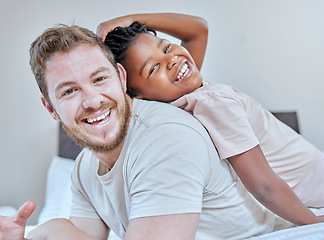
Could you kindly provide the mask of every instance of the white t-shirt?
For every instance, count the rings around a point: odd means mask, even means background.
[[[205,127],[208,131],[217,149],[221,159],[225,159],[229,157],[234,156],[249,150],[259,144],[265,156],[273,170],[292,187],[295,186],[310,173],[314,166],[319,155],[319,150],[311,144],[289,127],[273,116],[270,112],[266,110],[256,101],[247,95],[227,85],[209,82],[204,82],[202,87],[193,92],[182,97],[172,103],[174,105],[180,107],[193,114]]]
[[[264,208],[249,194],[237,179],[236,175],[232,173],[228,163],[220,160],[209,136],[200,123],[188,113],[168,104],[138,100],[134,99],[132,115],[128,131],[122,151],[116,163],[110,172],[102,176],[98,175],[99,160],[88,150],[83,150],[78,157],[76,163],[72,178],[72,184],[73,200],[71,216],[89,218],[101,218],[118,236],[123,237],[128,226],[129,220],[142,217],[186,213],[201,213],[196,238],[198,240],[209,239],[240,239],[273,231],[275,223],[275,215]],[[285,221],[280,220],[288,226]]]

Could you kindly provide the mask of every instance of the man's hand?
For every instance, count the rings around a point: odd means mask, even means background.
[[[0,240],[22,240],[24,237],[26,223],[28,218],[30,217],[34,210],[36,206],[35,202],[31,201],[27,201],[24,205],[20,207],[16,214],[11,217],[0,216]]]

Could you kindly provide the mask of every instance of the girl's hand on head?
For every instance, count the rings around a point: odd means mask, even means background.
[[[207,21],[201,17],[183,14],[173,13],[144,13],[140,14],[132,14],[115,18],[105,22],[102,22],[97,28],[97,33],[103,42],[108,34],[117,26],[126,27],[130,26],[134,21],[138,21],[145,25],[149,28],[164,33],[181,40],[181,45],[187,49],[196,63],[198,70],[201,70],[207,45],[208,35],[208,28]]]
[[[115,27],[119,26],[123,27],[127,27],[137,20],[134,20],[133,15],[128,15],[126,16],[118,17],[104,22],[100,23],[97,28],[97,35],[102,39],[100,40],[105,41],[106,36],[115,29]]]

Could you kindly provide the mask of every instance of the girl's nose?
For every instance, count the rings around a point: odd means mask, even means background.
[[[178,56],[174,55],[170,55],[169,58],[167,66],[169,70],[170,69],[176,64],[178,60]]]
[[[83,106],[85,109],[90,108],[94,108],[94,109],[98,108],[101,104],[103,100],[103,96],[100,93],[93,89],[90,89],[85,91],[84,92]]]

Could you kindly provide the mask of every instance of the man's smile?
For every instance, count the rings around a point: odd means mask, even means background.
[[[108,120],[108,116],[110,115],[111,109],[108,110],[108,111],[101,115],[97,117],[91,118],[87,118],[83,120],[86,121],[86,122],[91,124],[94,123],[99,123],[97,124],[105,122]]]

